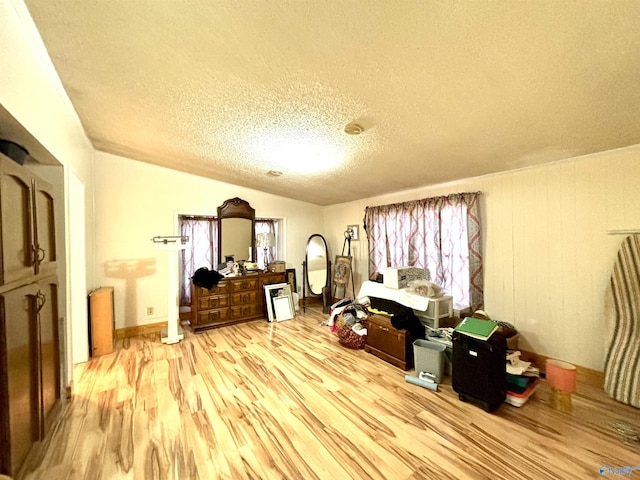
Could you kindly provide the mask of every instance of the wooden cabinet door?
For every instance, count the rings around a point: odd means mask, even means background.
[[[35,264],[35,273],[46,273],[55,274],[56,264],[55,217],[53,187],[46,183],[39,180],[34,183],[32,190],[33,192],[33,215],[35,228],[34,231],[34,242],[37,258]]]
[[[34,321],[36,308],[35,300],[38,289],[37,284],[32,284],[9,291],[0,295],[0,336],[2,340],[0,347],[2,351],[0,358],[4,359],[4,363],[1,367],[0,398],[1,403],[0,414],[1,427],[0,435],[3,446],[0,450],[0,468],[12,476],[16,474],[38,436],[38,416],[37,356],[34,342],[36,326]]]
[[[31,181],[32,177],[27,170],[0,154],[0,234],[1,238],[0,253],[0,260],[2,264],[0,270],[0,284],[5,284],[22,279],[26,279],[34,273],[33,230]]]
[[[60,397],[60,373],[58,316],[57,294],[58,286],[56,277],[50,277],[39,282],[36,296],[37,336],[35,344],[38,349],[39,370],[38,389],[40,407],[38,425],[40,439],[45,436],[51,421],[51,414]]]

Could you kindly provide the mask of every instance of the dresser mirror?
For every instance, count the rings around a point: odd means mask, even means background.
[[[254,261],[256,257],[255,236],[255,211],[248,202],[237,197],[227,200],[217,209],[219,222],[218,231],[218,264],[225,263],[228,257],[232,257],[236,262],[241,260]]]
[[[329,300],[328,296],[329,283],[330,262],[328,258],[328,251],[326,242],[323,236],[319,234],[314,234],[309,237],[306,248],[305,259],[303,263],[303,310],[306,306],[306,302],[308,297],[312,299],[320,299],[324,306]]]

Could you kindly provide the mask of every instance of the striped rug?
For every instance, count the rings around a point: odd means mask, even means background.
[[[640,408],[640,235],[636,234],[627,237],[622,243],[615,262],[607,295],[607,318],[608,324],[605,364],[605,378],[604,387],[606,392],[617,401]]]

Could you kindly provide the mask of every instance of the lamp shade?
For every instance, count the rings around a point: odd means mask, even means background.
[[[560,360],[548,359],[546,362],[546,377],[547,381],[551,387],[563,392],[571,393],[576,391],[576,366]]]
[[[275,235],[272,233],[258,233],[256,238],[257,242],[257,247],[267,248],[270,247],[274,246],[275,242]]]

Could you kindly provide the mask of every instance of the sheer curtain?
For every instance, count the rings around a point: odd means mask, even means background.
[[[277,229],[277,222],[272,219],[255,219],[255,229],[256,239],[259,233],[269,233],[274,235],[275,241],[275,245],[267,248],[268,256],[271,261],[276,260],[277,252],[277,244],[278,240]],[[257,257],[254,261],[260,265],[266,265],[264,257],[265,255],[264,248],[258,246],[257,251]]]
[[[180,306],[187,306],[191,304],[191,294],[190,290],[191,278],[197,269],[203,267],[214,269],[218,255],[217,237],[218,233],[218,221],[216,217],[204,216],[191,216],[179,215],[179,222],[180,234],[189,236],[190,241],[186,250],[182,251],[180,269]]]
[[[481,249],[481,228],[478,203],[480,192],[429,198],[384,206],[367,207],[365,213],[365,223],[369,244],[369,274],[382,273],[390,266],[412,266],[429,269],[432,281],[442,286],[447,293],[453,296],[454,304],[459,308],[470,307],[475,310],[483,307],[483,271]]]

